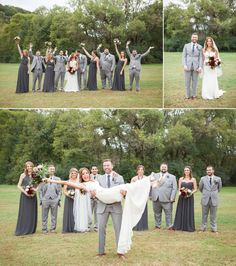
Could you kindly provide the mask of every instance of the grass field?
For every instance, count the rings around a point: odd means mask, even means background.
[[[218,212],[218,226],[219,234],[215,235],[209,231],[203,234],[195,233],[168,231],[164,229],[158,232],[153,230],[154,225],[153,218],[153,214],[151,202],[149,202],[149,230],[145,232],[134,232],[132,249],[127,255],[128,259],[123,263],[116,257],[116,253],[114,235],[110,218],[107,230],[106,251],[108,256],[101,258],[96,258],[98,242],[98,237],[96,232],[81,234],[61,234],[63,205],[59,210],[57,234],[42,235],[41,230],[41,208],[39,208],[38,226],[36,234],[27,236],[15,237],[14,234],[18,211],[19,197],[20,193],[15,186],[1,185],[0,190],[0,265],[90,265],[193,265],[235,265],[236,257],[236,225],[235,221],[236,213],[235,203],[236,199],[236,187],[229,187],[223,188],[220,194],[221,202]],[[199,229],[201,217],[200,196],[200,191],[195,196],[195,217],[196,229]],[[175,204],[173,213],[175,213],[176,202]]]
[[[219,79],[219,88],[227,92],[220,99],[212,100],[203,100],[201,97],[201,85],[202,81],[199,77],[198,83],[198,87],[197,94],[198,99],[194,100],[185,100],[184,74],[183,67],[181,62],[182,58],[182,53],[175,53],[165,52],[164,55],[164,106],[167,108],[235,108],[236,106],[236,53],[222,53],[220,54],[222,62],[223,62],[222,66],[223,74]]]
[[[98,76],[98,86],[100,89],[97,91],[82,91],[78,93],[63,93],[59,92],[53,93],[32,93],[32,72],[30,75],[30,93],[24,94],[15,94],[18,68],[19,64],[0,64],[0,107],[9,108],[108,108],[112,107],[117,108],[161,108],[163,103],[162,102],[163,98],[162,89],[162,65],[152,64],[154,65],[143,65],[141,73],[141,92],[137,93],[134,86],[133,91],[119,92],[111,91],[108,89],[102,91],[101,86],[100,76]],[[125,74],[126,78],[126,89],[128,89],[129,75],[127,66]]]

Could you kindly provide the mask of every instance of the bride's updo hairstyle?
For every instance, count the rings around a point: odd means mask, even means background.
[[[85,182],[82,177],[82,174],[85,169],[90,176],[90,172],[88,168],[84,167],[82,168],[80,168],[79,171],[79,182],[81,183]]]
[[[69,61],[73,61],[71,60],[76,59],[76,57],[75,53],[72,53],[70,56]]]
[[[207,44],[208,40],[210,40],[212,44],[212,49],[214,52],[218,52],[218,50],[214,41],[212,37],[206,37],[204,45],[204,50],[206,51],[208,47]]]

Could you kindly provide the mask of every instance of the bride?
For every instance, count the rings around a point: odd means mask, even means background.
[[[221,75],[220,63],[219,52],[214,41],[212,37],[207,37],[204,44],[203,53],[203,57],[204,61],[203,70],[202,92],[202,98],[207,100],[219,98],[221,96],[222,96],[225,91],[220,90],[219,87],[218,83],[218,79],[217,77]]]
[[[121,254],[125,254],[131,247],[132,242],[131,240],[133,233],[132,229],[139,221],[146,206],[150,190],[150,186],[156,186],[156,181],[153,182],[152,174],[137,181],[138,182],[123,184],[109,188],[105,188],[101,187],[97,181],[90,179],[89,169],[83,168],[84,170],[81,177],[84,181],[81,183],[74,183],[69,185],[79,189],[88,192],[91,196],[95,195],[97,199],[107,204],[111,204],[117,202],[121,202],[123,198],[124,190],[126,195],[125,200],[123,211],[121,228],[120,233],[117,250],[117,253]],[[48,182],[61,184],[68,185],[67,181],[44,179]]]
[[[67,82],[64,88],[64,91],[67,92],[78,92],[79,90],[77,74],[77,71],[79,67],[78,62],[77,62],[75,53],[72,53],[67,64],[67,70],[65,80],[66,78]]]

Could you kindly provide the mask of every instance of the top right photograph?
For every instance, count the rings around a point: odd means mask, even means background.
[[[236,8],[236,0],[166,0],[164,4],[164,86],[164,108],[236,108]]]

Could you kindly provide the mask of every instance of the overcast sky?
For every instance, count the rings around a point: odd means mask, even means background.
[[[31,11],[33,11],[40,6],[46,6],[47,8],[51,8],[52,6],[56,4],[60,6],[65,6],[68,2],[68,0],[0,0],[0,3],[3,5],[10,5],[18,7]]]

